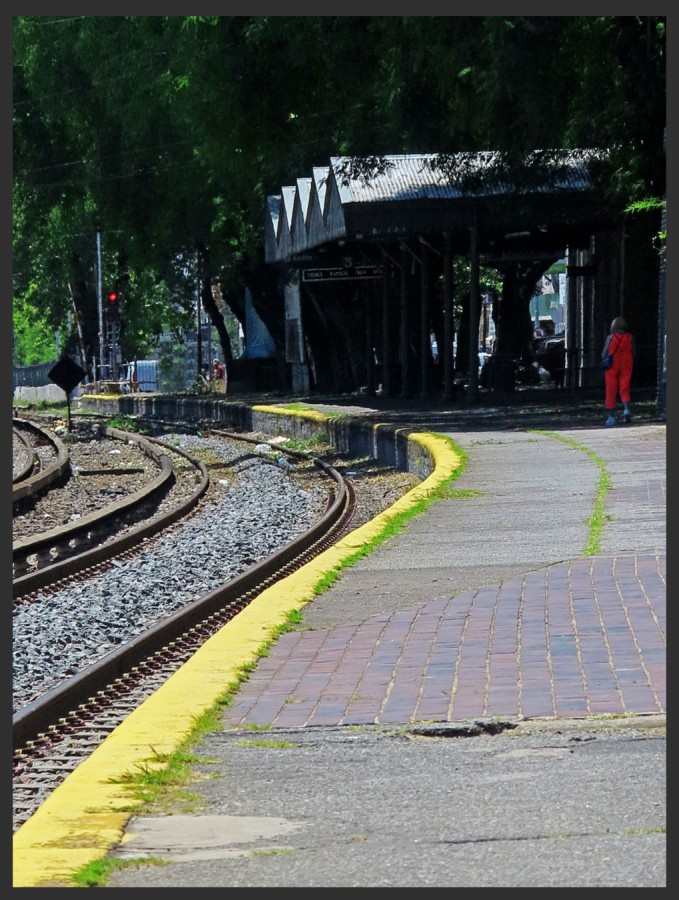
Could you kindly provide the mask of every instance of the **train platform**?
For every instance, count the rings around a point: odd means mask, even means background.
[[[400,420],[449,440],[456,449],[444,464],[462,469],[448,492],[365,556],[346,568],[325,592],[311,598],[307,586],[338,565],[338,554],[371,543],[385,522],[376,520],[356,529],[336,553],[325,555],[254,601],[106,741],[97,759],[75,771],[15,838],[15,886],[61,884],[69,868],[98,854],[117,861],[106,887],[395,886],[665,886],[666,544],[666,426],[648,416],[614,429],[565,419],[519,422],[510,418],[486,420],[412,410],[399,412]],[[220,723],[200,744],[190,784],[193,803],[136,815],[120,810],[123,795],[110,792],[111,768],[148,764],[150,750],[169,750],[233,675],[224,658],[251,668]],[[262,657],[254,651],[292,608],[299,612],[299,626],[278,636]],[[402,509],[423,499],[417,488],[399,502]],[[351,414],[386,416],[358,402]],[[42,873],[32,880],[25,872],[42,863]],[[100,823],[96,840],[85,836]]]

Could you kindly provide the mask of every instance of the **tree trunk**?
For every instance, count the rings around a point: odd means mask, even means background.
[[[544,260],[527,263],[518,263],[504,267],[502,296],[494,306],[494,316],[496,327],[496,338],[495,353],[510,355],[518,359],[526,360],[532,353],[533,324],[530,309],[530,303],[538,279],[547,267]]]
[[[200,286],[200,297],[202,305],[210,318],[212,325],[216,328],[228,372],[228,364],[233,358],[230,340],[224,319],[217,305],[213,294],[210,273],[211,263],[209,250],[204,245],[200,245],[198,249],[199,282]]]

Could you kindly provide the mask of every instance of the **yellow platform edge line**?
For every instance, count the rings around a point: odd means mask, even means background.
[[[196,717],[213,706],[244,665],[255,663],[260,648],[266,643],[291,612],[299,610],[314,597],[315,583],[363,546],[379,536],[392,519],[426,498],[460,466],[462,459],[448,441],[430,433],[412,433],[407,437],[429,451],[435,463],[433,473],[375,518],[361,526],[293,574],[264,591],[214,635],[155,692],[121,723],[85,761],[78,766],[17,831],[13,838],[13,887],[72,886],[72,875],[87,864],[104,859],[109,851],[121,842],[134,805],[124,786],[110,782],[144,766],[153,766],[157,755],[170,754],[180,746],[193,726]]]

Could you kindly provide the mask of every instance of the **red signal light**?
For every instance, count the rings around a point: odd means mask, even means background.
[[[117,303],[119,299],[119,294],[115,291],[110,291],[108,294],[108,299],[109,303],[113,304]]]

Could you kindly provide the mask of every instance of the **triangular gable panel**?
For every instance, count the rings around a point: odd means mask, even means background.
[[[331,166],[326,189],[325,206],[325,228],[327,240],[334,240],[346,237],[346,226],[341,193],[347,198],[347,191],[338,183],[334,166]]]
[[[355,199],[352,190],[352,186],[354,183],[354,179],[349,180],[341,172],[342,166],[348,162],[348,157],[331,157],[331,169],[332,175],[337,187],[338,194],[340,201],[343,205],[351,202]]]
[[[290,230],[292,223],[292,218],[296,193],[296,185],[284,186],[282,189],[282,198],[283,202],[282,206],[283,220],[287,222],[288,228]]]
[[[284,186],[282,189],[282,199],[278,241],[278,255],[281,260],[289,258],[292,246],[291,233],[292,217],[294,206],[294,200],[296,192],[296,186]]]
[[[312,178],[307,178],[298,178],[293,206],[293,211],[291,225],[291,235],[292,251],[295,253],[303,251],[307,248],[307,216]]]
[[[308,223],[308,210],[310,198],[312,181],[311,177],[297,178],[297,197],[305,225]]]
[[[313,167],[313,187],[316,193],[321,214],[324,218],[325,210],[325,200],[330,169],[327,165],[326,167]]]
[[[281,195],[272,195],[267,198],[267,206],[268,214],[265,221],[264,240],[265,258],[265,262],[269,263],[278,261],[279,257],[278,240],[279,228],[281,215],[280,214],[282,199]]]
[[[314,167],[310,192],[307,222],[307,238],[309,247],[315,247],[321,245],[327,240],[326,235],[324,216],[324,208],[329,171],[329,167]]]

